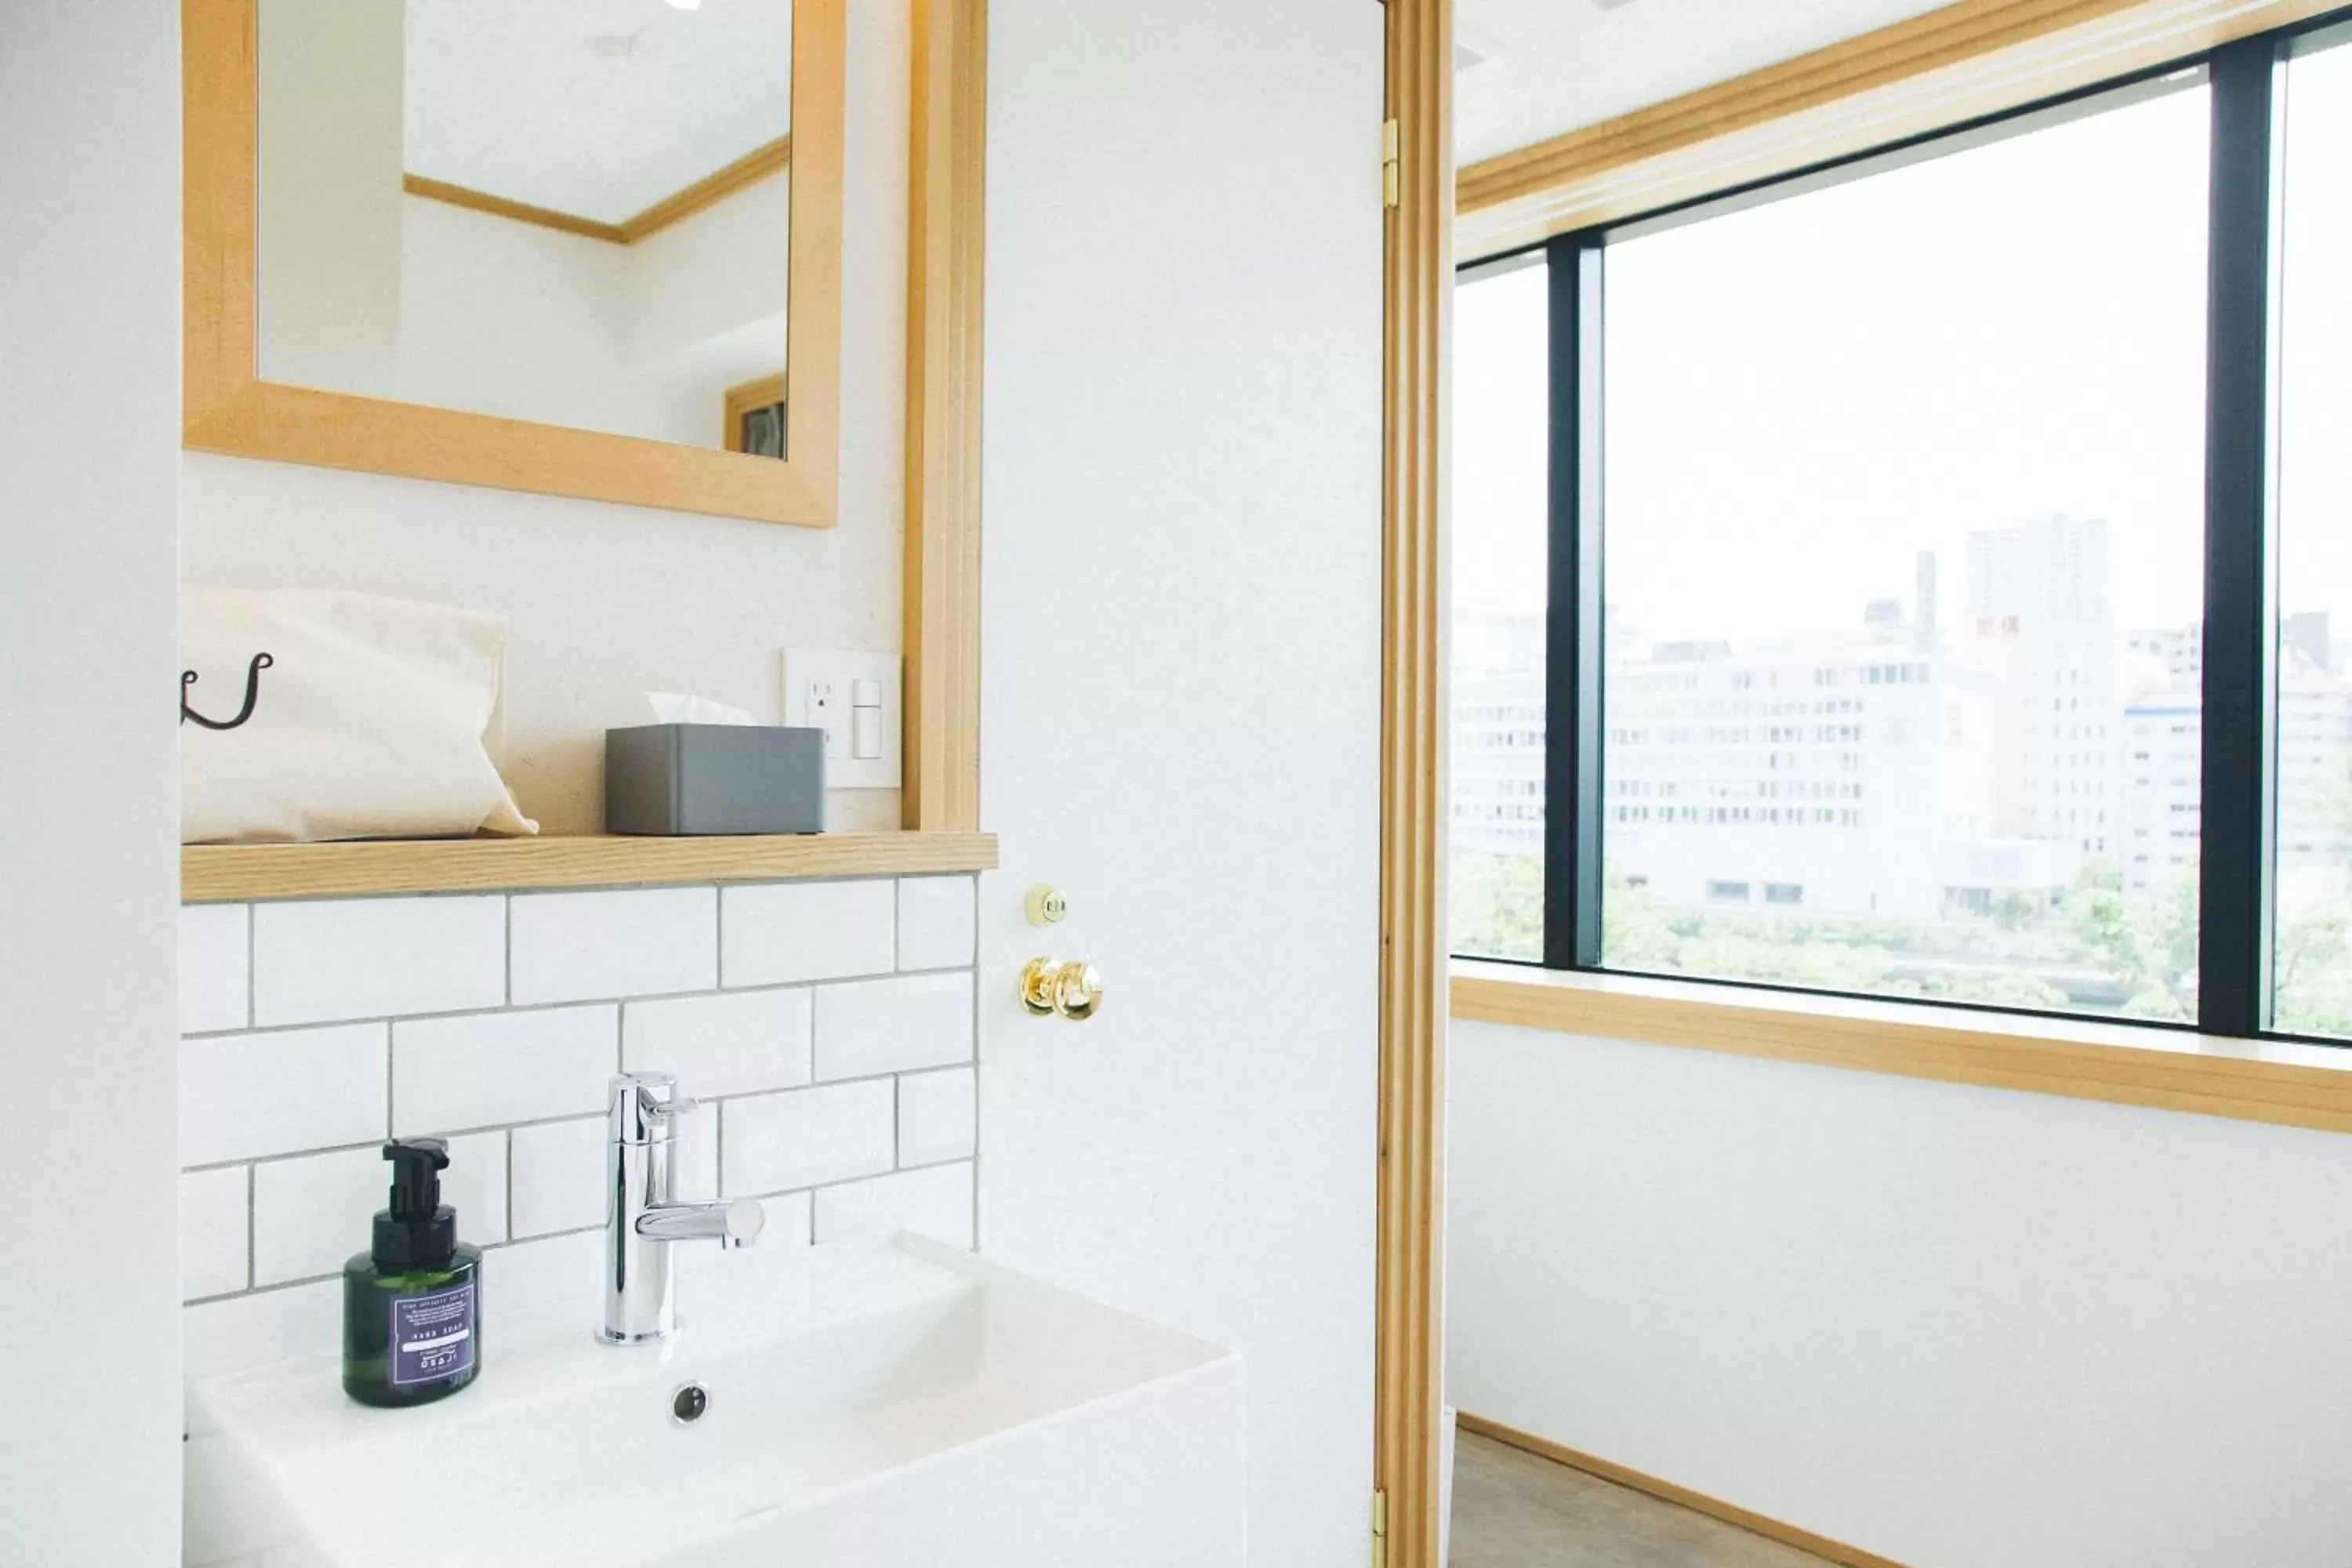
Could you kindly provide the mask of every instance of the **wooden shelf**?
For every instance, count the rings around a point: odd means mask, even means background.
[[[187,903],[528,889],[625,886],[975,872],[997,867],[997,841],[991,834],[907,831],[790,836],[667,837],[587,836],[183,847],[182,898]]]

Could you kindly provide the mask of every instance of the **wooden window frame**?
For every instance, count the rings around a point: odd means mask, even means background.
[[[2073,92],[2341,9],[2338,0],[1958,0],[1903,22],[1467,166],[1460,172],[1455,248],[1465,262],[1504,254],[1562,235],[1684,204]]]
[[[781,372],[728,387],[723,395],[723,449],[731,452],[745,452],[743,424],[744,416],[760,409],[787,402],[787,377]]]
[[[264,381],[257,367],[258,0],[183,0],[184,156],[184,445],[212,452],[819,528],[835,524],[838,493],[845,0],[799,0],[793,18],[791,258],[793,430],[787,461]],[[698,186],[679,198],[709,195]]]

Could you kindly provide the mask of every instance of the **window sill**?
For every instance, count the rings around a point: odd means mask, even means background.
[[[1538,971],[1515,965],[1457,959],[1451,964],[1451,1015],[1461,1019],[2153,1108],[2331,1131],[2352,1131],[2352,1049],[2275,1040],[2250,1040],[2122,1024],[1991,1014],[1926,1004],[1795,995],[1647,977]]]

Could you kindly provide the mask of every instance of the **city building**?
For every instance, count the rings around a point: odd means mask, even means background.
[[[1956,637],[1936,629],[1936,558],[1922,552],[1915,601],[1871,600],[1854,628],[1745,639],[1661,639],[1612,618],[1603,758],[1604,844],[1609,869],[1671,905],[1912,919],[2053,909],[2089,860],[2110,862],[2128,892],[2152,893],[2197,866],[2201,813],[2201,626],[2118,628],[2112,618],[2107,523],[2052,514],[1969,535],[1965,626]],[[1488,606],[1459,616],[1454,721],[1454,847],[1472,854],[1541,856],[1545,831],[1544,616]],[[2281,623],[2277,745],[2278,879],[2283,910],[2343,896],[2352,861],[2352,686],[2339,670],[2327,616],[2299,614]]]
[[[1727,641],[1639,643],[1622,637],[1612,648],[1604,752],[1605,844],[1610,868],[1667,903],[1933,921],[1955,907],[1986,911],[2006,895],[2021,895],[2039,910],[2063,894],[2078,858],[2063,847],[2000,839],[1996,831],[1994,686],[1982,672],[1933,646],[1918,617],[1892,616],[1874,604],[1856,631]]]
[[[1451,808],[1452,847],[1455,853],[1540,857],[1544,852],[1546,712],[1545,618],[1541,611],[1508,611],[1492,605],[1466,607],[1457,612],[1454,688],[1452,697]]]
[[[2302,614],[2282,620],[2276,675],[2275,785],[2276,890],[2282,913],[2341,900],[2352,858],[2352,688],[2337,667],[2326,614]],[[2132,633],[2133,652],[2162,659],[2168,689],[2142,696],[2126,709],[2123,785],[2125,839],[2120,865],[2127,889],[2145,892],[2197,863],[2201,800],[2201,635],[2193,627]]]
[[[1997,714],[1995,832],[2000,837],[2073,843],[2084,856],[2106,856],[2115,850],[2117,718],[2127,699],[2125,648],[2111,618],[2109,531],[2105,521],[2045,514],[2000,529],[1976,531],[1969,537],[1966,658],[1993,678]]]
[[[2194,686],[2151,694],[2126,707],[2122,718],[2124,764],[2120,811],[2122,833],[2117,867],[2126,891],[2145,893],[2195,868],[2199,856],[2201,770],[2201,699]]]

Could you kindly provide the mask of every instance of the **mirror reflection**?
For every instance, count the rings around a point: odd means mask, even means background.
[[[257,369],[267,381],[693,446],[785,457],[792,0],[260,0]]]

